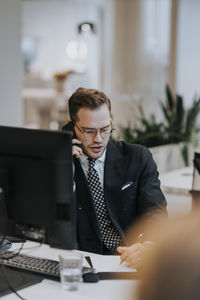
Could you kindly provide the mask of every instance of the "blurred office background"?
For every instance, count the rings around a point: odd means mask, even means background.
[[[200,23],[199,13],[200,9],[200,1],[196,0],[50,0],[0,0],[0,124],[57,130],[64,124],[68,116],[67,105],[67,100],[73,91],[81,86],[103,90],[110,97],[113,107],[113,114],[116,126],[136,126],[140,121],[139,105],[142,105],[147,119],[153,112],[158,121],[163,122],[163,115],[158,101],[165,99],[165,87],[168,83],[173,94],[178,93],[184,97],[185,108],[190,107],[194,94],[200,93],[199,79],[200,75],[200,41],[198,30]],[[161,171],[180,166],[169,162]]]
[[[13,0],[0,0],[0,125],[21,126],[31,128],[59,130],[68,118],[67,101],[74,90],[81,86],[103,90],[111,99],[114,119],[117,130],[116,135],[120,134],[120,127],[131,128],[142,128],[140,106],[142,106],[150,133],[157,131],[162,139],[165,134],[159,130],[168,124],[160,105],[160,100],[165,101],[166,96],[165,87],[169,85],[172,95],[179,94],[184,98],[184,107],[172,114],[176,117],[184,114],[183,120],[193,104],[194,94],[199,100],[200,90],[200,57],[200,39],[198,31],[200,24],[200,0],[194,0]],[[190,212],[192,202],[191,196],[188,191],[192,188],[192,160],[199,140],[196,132],[192,130],[190,136],[186,138],[183,132],[186,126],[178,132],[179,124],[174,124],[178,127],[171,126],[171,133],[181,133],[182,137],[178,139],[173,143],[160,146],[152,138],[150,148],[158,166],[162,188],[168,201],[168,208],[171,215]],[[195,129],[200,127],[199,115],[197,113]],[[182,169],[186,164],[191,167]],[[156,121],[150,117],[153,113]]]

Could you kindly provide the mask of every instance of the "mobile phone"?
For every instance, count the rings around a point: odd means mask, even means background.
[[[62,127],[62,131],[68,131],[72,132],[73,136],[72,135],[73,140],[75,138],[77,138],[74,128],[73,122],[71,121],[69,122],[65,125]]]
[[[68,131],[72,132],[73,136],[72,134],[72,139],[78,139],[78,137],[77,137],[74,129],[74,125],[72,121],[69,122],[65,125],[62,127],[62,131]],[[82,148],[82,145],[80,144],[74,144],[76,145],[81,148]]]

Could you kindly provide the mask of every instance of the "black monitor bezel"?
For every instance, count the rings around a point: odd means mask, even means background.
[[[5,204],[7,211],[7,226],[6,233],[4,228],[1,233],[19,237],[23,235],[27,238],[33,240],[42,239],[43,232],[43,242],[47,243],[52,247],[68,249],[76,248],[76,208],[73,190],[72,144],[72,134],[69,132],[61,132],[46,130],[29,129],[16,127],[0,126],[0,186],[4,192]],[[25,199],[30,188],[31,196],[36,189],[35,197],[31,197],[30,194],[26,204]],[[34,185],[32,190],[30,184],[32,180]],[[45,213],[45,207],[49,207],[46,212],[48,216]],[[37,205],[33,202],[37,198]],[[24,208],[26,212],[22,211]]]

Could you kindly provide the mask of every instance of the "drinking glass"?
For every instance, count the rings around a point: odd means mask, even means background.
[[[80,253],[73,251],[65,251],[65,254],[61,255],[59,255],[59,261],[60,275],[62,287],[63,289],[72,291],[73,290],[77,290],[82,276],[82,265],[83,255]]]

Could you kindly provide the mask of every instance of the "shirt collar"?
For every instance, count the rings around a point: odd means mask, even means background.
[[[79,159],[80,159],[81,164],[86,164],[88,161],[87,162],[88,156],[83,153],[80,157]],[[101,157],[98,158],[97,161],[104,163],[105,161],[106,152],[107,148],[106,148]]]

